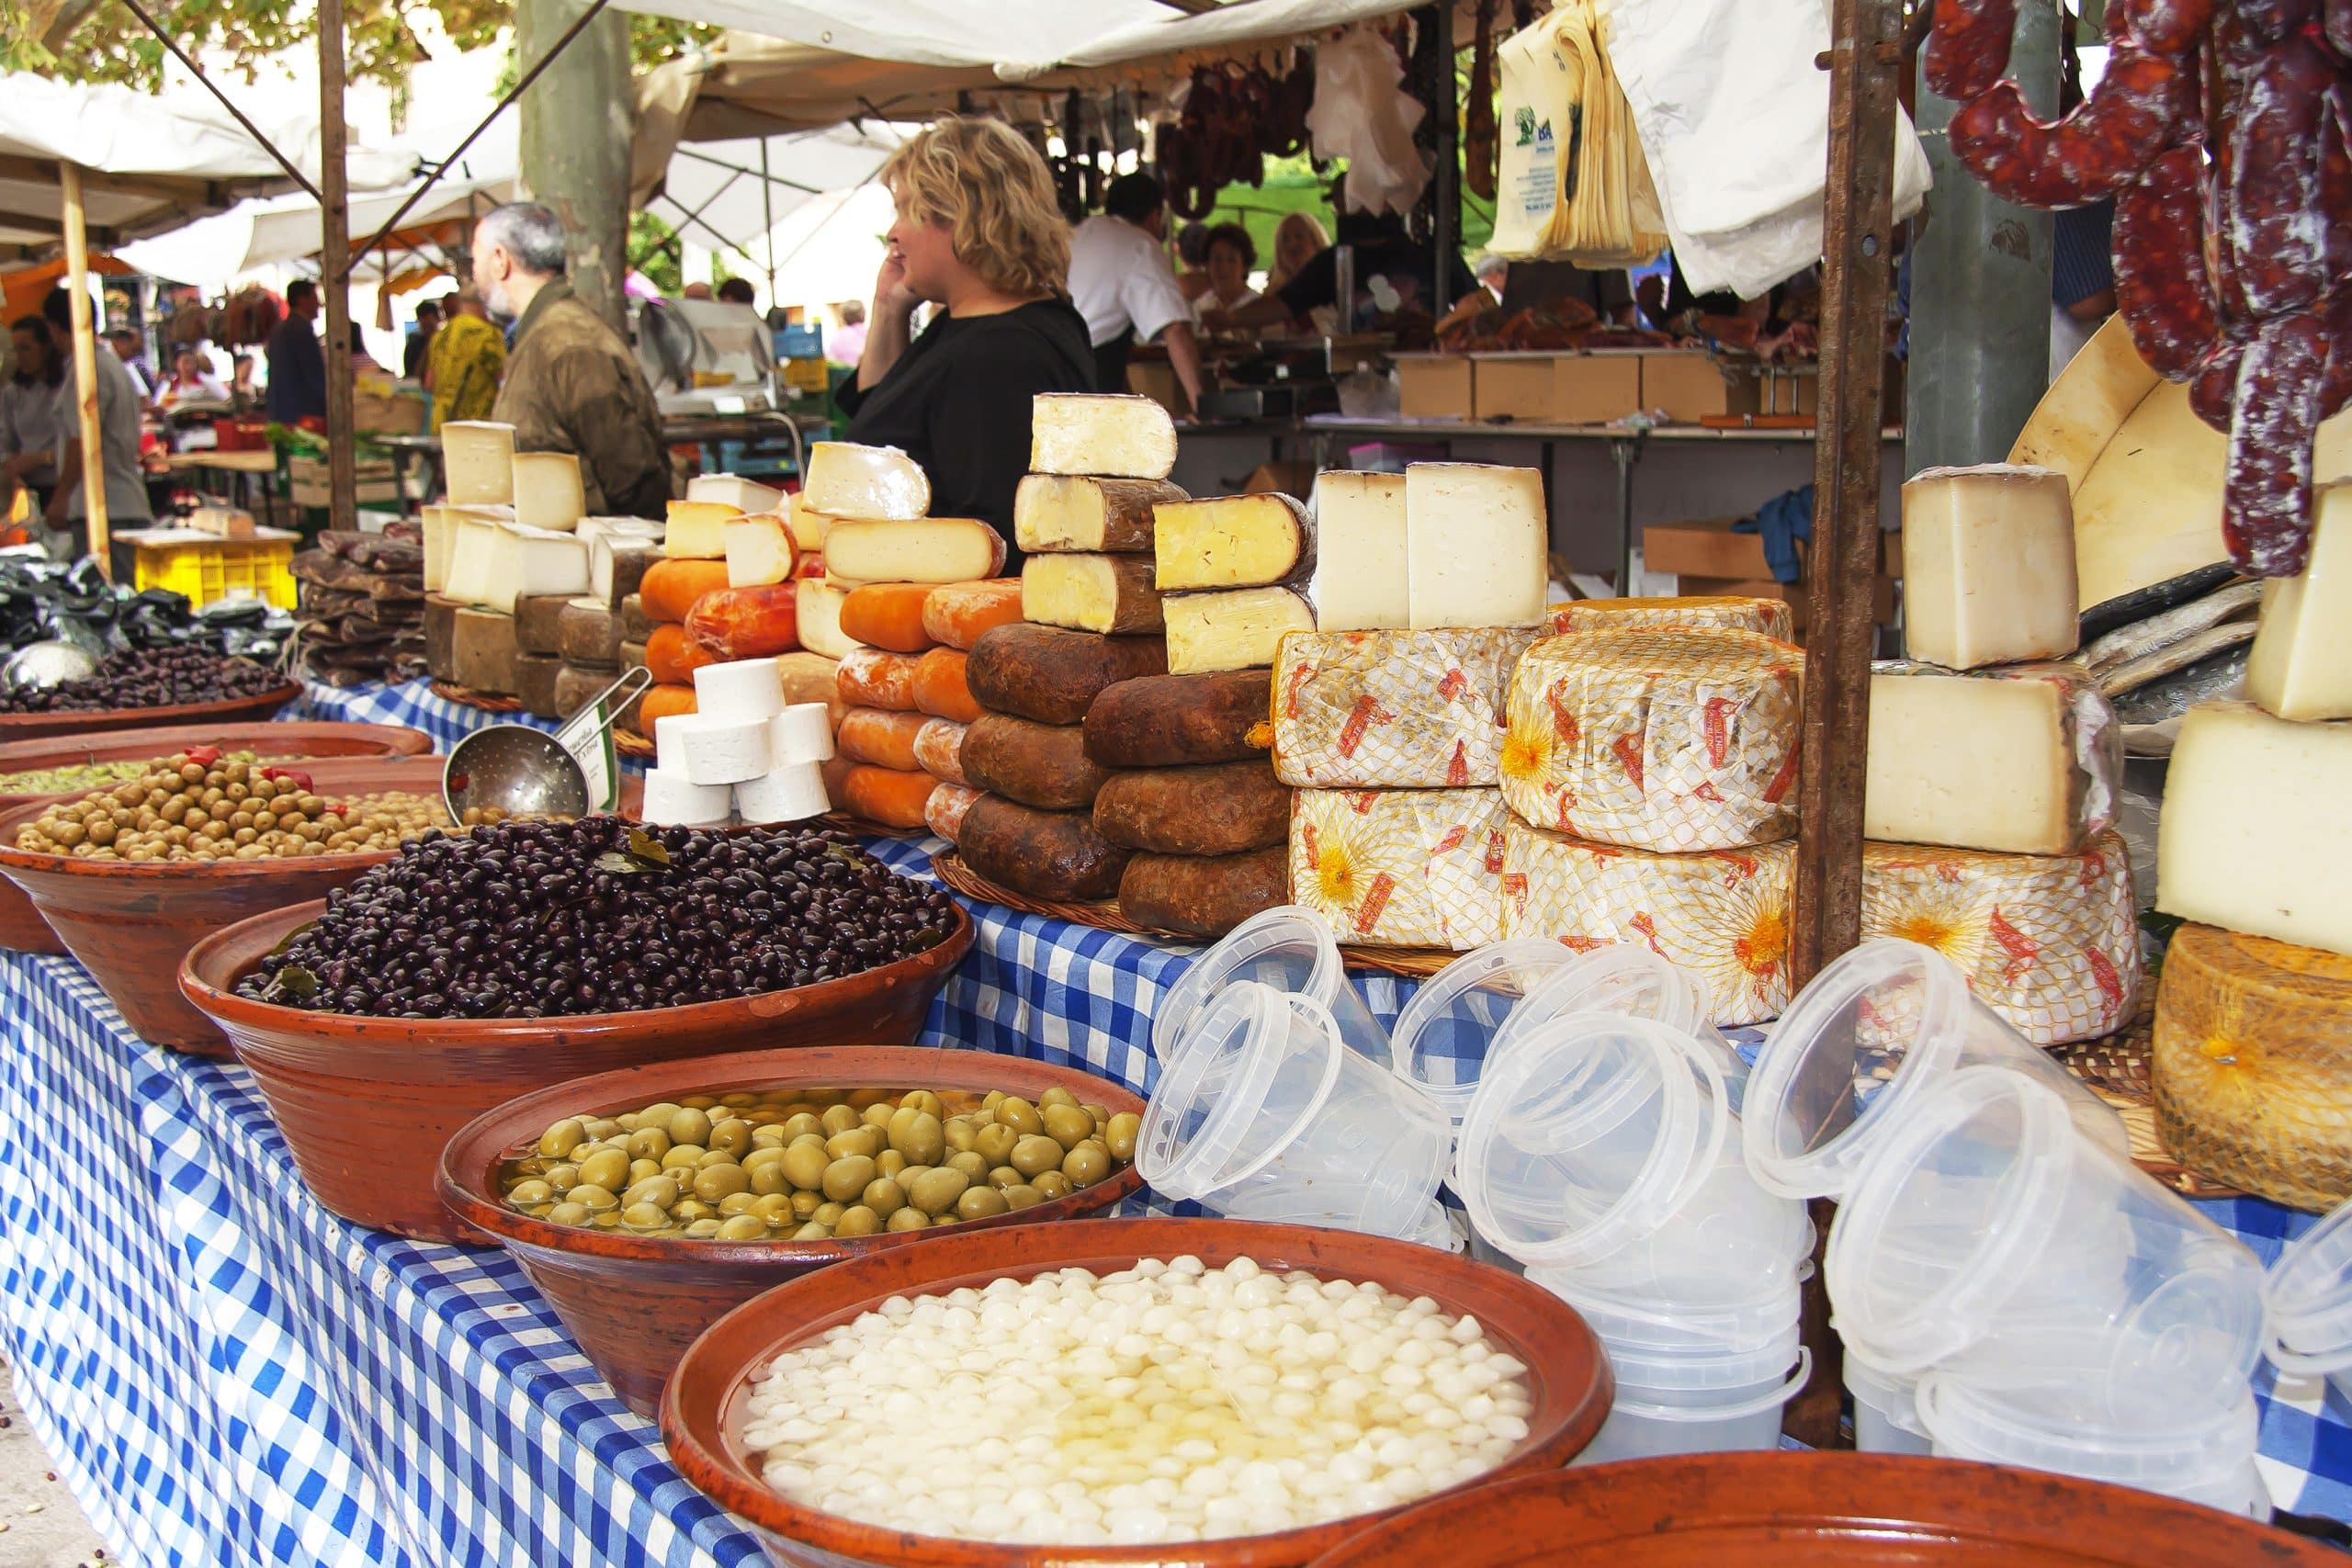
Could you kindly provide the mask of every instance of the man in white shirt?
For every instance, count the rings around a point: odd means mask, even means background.
[[[152,519],[152,507],[140,461],[142,400],[134,380],[103,335],[94,344],[105,500],[110,527],[143,525]],[[51,554],[69,560],[87,549],[87,499],[85,491],[77,382],[69,351],[57,400],[57,485],[46,508],[46,524],[54,532],[48,542]],[[45,299],[43,312],[59,344],[71,344],[73,329],[68,290],[59,286]]]
[[[1136,173],[1114,180],[1106,194],[1103,213],[1079,225],[1072,237],[1069,279],[1072,301],[1085,321],[1095,354],[1097,390],[1108,393],[1125,391],[1127,355],[1134,343],[1163,334],[1171,364],[1190,408],[1197,412],[1202,387],[1200,354],[1193,324],[1193,310],[1160,245],[1165,231],[1165,199],[1161,185],[1150,175]]]

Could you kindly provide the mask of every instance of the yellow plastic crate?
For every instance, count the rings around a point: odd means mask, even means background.
[[[289,610],[296,608],[298,585],[289,570],[296,545],[292,539],[231,540],[209,539],[137,544],[135,585],[140,592],[154,587],[183,593],[198,607],[232,596],[257,597],[275,606]]]

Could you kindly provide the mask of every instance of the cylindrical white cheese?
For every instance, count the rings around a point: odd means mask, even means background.
[[[771,721],[775,763],[780,769],[796,764],[823,762],[835,757],[834,743],[830,712],[822,702],[788,705]]]
[[[768,718],[730,719],[706,713],[676,716],[685,776],[696,784],[725,785],[757,778],[770,771],[772,761]]]
[[[657,750],[656,766],[684,780],[685,772],[682,721],[695,716],[687,714],[663,716],[656,719],[653,738]]]
[[[645,775],[642,817],[647,823],[661,826],[707,827],[724,824],[729,820],[731,792],[728,785],[707,785],[692,783],[682,773],[658,764]]]
[[[761,778],[738,784],[733,790],[736,808],[745,824],[797,821],[823,814],[831,808],[818,763],[811,761],[781,767]]]
[[[697,712],[704,716],[729,721],[765,721],[776,716],[784,707],[778,666],[772,657],[704,665],[694,671]]]

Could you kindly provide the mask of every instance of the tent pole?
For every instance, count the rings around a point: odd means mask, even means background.
[[[89,275],[81,171],[75,164],[60,162],[59,170],[63,218],[62,228],[72,312],[72,331],[79,433],[82,453],[82,492],[85,502],[89,552],[96,558],[101,574],[111,581],[112,570],[96,355],[95,329],[88,289]]]
[[[763,248],[766,262],[767,288],[772,310],[777,305],[775,298],[775,276],[774,245],[773,184],[769,172],[768,139],[763,136],[760,141],[762,189],[763,214]]]
[[[356,527],[355,415],[348,283],[351,268],[345,160],[344,0],[318,0],[322,152],[322,290],[324,295],[327,440],[329,448],[330,526],[342,531]]]

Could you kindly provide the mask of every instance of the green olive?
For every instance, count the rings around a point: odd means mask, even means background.
[[[895,1113],[896,1108],[887,1102],[878,1102],[862,1109],[861,1121],[865,1125],[886,1133],[890,1117]]]
[[[810,1212],[807,1218],[826,1225],[829,1231],[846,1210],[847,1205],[840,1202],[828,1201],[820,1204]]]
[[[1001,1164],[1009,1157],[1013,1147],[1020,1142],[1022,1135],[1009,1126],[1000,1123],[979,1128],[972,1148],[990,1165]]]
[[[820,1189],[830,1200],[845,1203],[853,1201],[877,1177],[875,1160],[867,1155],[858,1154],[836,1159],[826,1168]]]
[[[812,1221],[802,1225],[790,1238],[796,1241],[808,1241],[829,1239],[832,1233],[827,1225]]]
[[[698,1145],[687,1144],[674,1144],[661,1158],[662,1168],[666,1170],[691,1170],[696,1168],[707,1151]]]
[[[607,1189],[589,1184],[581,1184],[572,1188],[567,1195],[568,1203],[583,1206],[592,1213],[600,1214],[616,1210],[619,1205],[618,1197]]]
[[[754,1127],[750,1142],[753,1150],[773,1149],[780,1150],[789,1140],[780,1124],[771,1123]]]
[[[1027,1179],[1023,1174],[1009,1165],[992,1168],[986,1179],[987,1185],[1000,1190],[1023,1183]]]
[[[1051,1201],[1068,1196],[1074,1188],[1069,1178],[1057,1168],[1041,1173],[1032,1179],[1031,1184],[1047,1200]]]
[[[877,1177],[861,1194],[861,1203],[885,1218],[908,1202],[904,1190],[899,1182],[887,1177]]]
[[[1009,1097],[1001,1090],[990,1090],[983,1098],[981,1109],[992,1114]]]
[[[741,1166],[734,1154],[725,1150],[710,1149],[696,1158],[695,1166],[697,1169],[708,1168],[717,1166]]]
[[[773,1162],[752,1168],[747,1168],[752,1191],[758,1195],[783,1194],[791,1191],[791,1184],[781,1163]]]
[[[718,1101],[715,1096],[705,1094],[698,1094],[682,1097],[678,1103],[682,1107],[707,1111],[718,1105]]]
[[[1002,1192],[992,1187],[976,1187],[967,1190],[957,1201],[955,1213],[959,1219],[971,1220],[997,1216],[1010,1212],[1010,1204]]]
[[[1024,1134],[1037,1134],[1043,1132],[1043,1121],[1036,1108],[1024,1100],[1009,1097],[997,1107],[997,1121],[999,1124],[1011,1127],[1017,1133]]]
[[[960,1171],[971,1181],[983,1180],[991,1164],[977,1151],[966,1151],[951,1155],[945,1162],[945,1168]]]
[[[559,1194],[578,1183],[580,1178],[578,1167],[573,1164],[560,1162],[545,1166],[538,1173]],[[528,1175],[531,1166],[541,1163],[534,1161],[517,1167]]]
[[[1056,1085],[1041,1092],[1036,1098],[1035,1105],[1041,1113],[1048,1107],[1056,1105],[1076,1108],[1080,1103],[1069,1089]]]
[[[1123,1112],[1110,1118],[1105,1129],[1104,1139],[1108,1151],[1114,1159],[1123,1164],[1132,1162],[1141,1125],[1141,1116],[1131,1112]]]
[[[873,1208],[862,1204],[845,1209],[832,1233],[837,1236],[858,1236],[874,1235],[881,1231],[884,1220]]]
[[[621,1209],[621,1222],[625,1227],[637,1231],[650,1231],[667,1227],[671,1223],[671,1217],[663,1208],[649,1202],[639,1202]]]
[[[579,1161],[577,1180],[616,1190],[628,1184],[631,1158],[624,1149],[603,1148]]]
[[[819,1118],[821,1129],[828,1136],[848,1131],[861,1124],[861,1119],[857,1111],[845,1104],[836,1104],[827,1108]]]
[[[1076,1105],[1052,1104],[1040,1107],[1045,1134],[1052,1138],[1067,1151],[1091,1135],[1095,1129],[1093,1119]]]
[[[716,1237],[723,1223],[716,1218],[704,1218],[693,1222],[684,1228],[683,1235],[692,1239],[708,1239]]]
[[[1107,1149],[1099,1141],[1088,1140],[1070,1149],[1060,1166],[1061,1172],[1077,1187],[1085,1188],[1102,1180],[1110,1173],[1111,1164]]]
[[[576,1227],[587,1225],[594,1217],[591,1210],[583,1204],[576,1202],[563,1202],[556,1205],[544,1216],[549,1224]]]
[[[1045,1200],[1035,1187],[1027,1184],[1020,1184],[1001,1189],[1002,1195],[1009,1208],[1016,1212],[1038,1205]]]
[[[797,1224],[800,1221],[794,1212],[792,1196],[784,1194],[774,1194],[756,1198],[746,1212],[758,1215],[764,1224],[772,1227],[788,1224]]]
[[[890,1216],[886,1227],[888,1232],[903,1232],[924,1228],[931,1224],[932,1219],[921,1210],[912,1206],[902,1208]]]
[[[695,1174],[693,1179],[695,1195],[705,1201],[713,1202],[747,1191],[751,1184],[749,1176],[740,1167],[730,1163],[703,1168]]]
[[[1058,1143],[1040,1133],[1021,1137],[1006,1156],[1012,1168],[1024,1177],[1035,1176],[1062,1165],[1066,1152]]]
[[[898,1102],[900,1108],[917,1110],[936,1118],[944,1118],[944,1109],[939,1096],[931,1090],[920,1089],[907,1093]]]
[[[878,1171],[882,1177],[896,1179],[908,1168],[910,1163],[905,1156],[895,1148],[884,1148],[876,1157]]]
[[[804,1221],[813,1216],[823,1204],[821,1194],[813,1190],[795,1191],[790,1195],[792,1212],[796,1218]]]
[[[719,1200],[717,1206],[719,1215],[724,1218],[749,1212],[759,1200],[757,1196],[747,1191],[730,1194]]]
[[[707,1146],[714,1150],[740,1155],[752,1147],[754,1130],[750,1122],[731,1118],[713,1123],[707,1140]]]
[[[673,1141],[662,1128],[655,1127],[641,1127],[630,1134],[626,1146],[629,1155],[635,1158],[662,1159],[671,1148]]]
[[[886,1145],[886,1138],[881,1129],[870,1125],[834,1134],[827,1140],[826,1148],[832,1157],[836,1159],[856,1156],[872,1156],[879,1154]]]
[[[683,1107],[677,1102],[663,1101],[645,1108],[637,1113],[637,1124],[640,1127],[652,1127],[664,1126]]]
[[[1111,1114],[1106,1107],[1091,1102],[1085,1102],[1080,1105],[1099,1127],[1109,1122]]]
[[[781,1124],[784,1139],[786,1145],[802,1136],[812,1134],[822,1137],[826,1131],[816,1115],[801,1112],[787,1116]]]
[[[909,1200],[913,1206],[928,1213],[938,1214],[949,1212],[971,1183],[969,1176],[962,1169],[943,1168],[931,1170],[913,1179],[906,1188]]]
[[[658,1160],[639,1158],[631,1160],[628,1167],[627,1180],[631,1184],[662,1173],[663,1169]]]
[[[538,1152],[543,1156],[559,1159],[567,1157],[584,1142],[588,1141],[588,1136],[580,1118],[569,1118],[553,1124],[543,1133],[537,1143]]]
[[[714,1234],[714,1239],[724,1241],[763,1240],[766,1238],[769,1226],[757,1214],[741,1213],[726,1220],[718,1225]]]
[[[786,1179],[796,1188],[813,1190],[820,1186],[831,1158],[822,1141],[808,1137],[786,1149],[782,1164]]]
[[[848,1091],[842,1097],[845,1103],[861,1112],[874,1106],[886,1103],[893,1099],[893,1091],[884,1089],[866,1087]]]
[[[759,1096],[750,1091],[735,1091],[718,1097],[718,1106],[738,1111],[759,1104]]]
[[[715,1207],[692,1198],[685,1198],[670,1206],[673,1221],[683,1224],[707,1218],[714,1219],[720,1217]]]
[[[890,1145],[912,1163],[934,1164],[946,1148],[944,1124],[931,1112],[909,1108],[894,1113],[888,1132]]]
[[[631,1185],[623,1195],[625,1204],[650,1203],[667,1212],[678,1202],[681,1193],[679,1182],[673,1176],[662,1175],[650,1178]]]
[[[944,1124],[944,1135],[945,1146],[949,1151],[961,1152],[975,1148],[978,1127],[968,1116],[957,1116],[947,1120]]]

